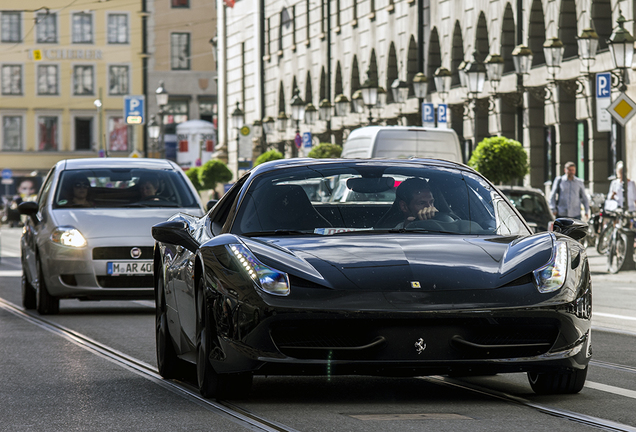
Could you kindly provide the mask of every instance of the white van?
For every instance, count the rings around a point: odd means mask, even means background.
[[[451,129],[445,129],[403,126],[369,126],[352,130],[343,146],[341,158],[381,158],[400,159],[414,157],[442,159],[462,163],[462,155],[459,140],[455,131]]]

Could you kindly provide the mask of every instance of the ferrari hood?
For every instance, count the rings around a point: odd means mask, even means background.
[[[317,273],[322,276],[326,285],[336,289],[350,289],[392,291],[410,290],[414,288],[425,290],[438,290],[492,289],[508,284],[542,266],[550,259],[552,251],[552,236],[547,233],[521,238],[515,237],[469,237],[446,235],[401,234],[356,236],[301,237],[266,239],[264,243],[252,241],[247,243],[261,259],[276,267],[293,275],[320,283],[316,277]],[[275,249],[276,260],[268,259],[268,249]],[[288,254],[282,254],[279,250],[288,250]],[[268,243],[272,247],[262,247]],[[307,265],[298,265],[302,261]]]
[[[154,241],[151,237],[151,229],[153,225],[166,220],[181,209],[175,208],[154,208],[84,209],[58,209],[52,212],[57,226],[71,226],[79,230],[85,238],[118,237],[148,237],[150,244]]]

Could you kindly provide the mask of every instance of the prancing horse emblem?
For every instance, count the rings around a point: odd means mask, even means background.
[[[418,355],[422,353],[426,348],[428,346],[424,342],[423,338],[419,338],[415,343],[414,345],[417,353]]]

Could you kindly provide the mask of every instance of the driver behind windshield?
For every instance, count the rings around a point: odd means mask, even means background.
[[[427,181],[419,178],[409,178],[401,183],[396,190],[396,200],[403,215],[404,220],[397,225],[396,228],[403,228],[411,222],[417,220],[425,220],[432,219],[439,211],[434,204],[434,198]]]

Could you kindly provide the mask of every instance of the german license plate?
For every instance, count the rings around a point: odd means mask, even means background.
[[[114,276],[121,275],[147,275],[152,274],[153,268],[153,261],[133,261],[131,262],[107,262],[107,273]]]

